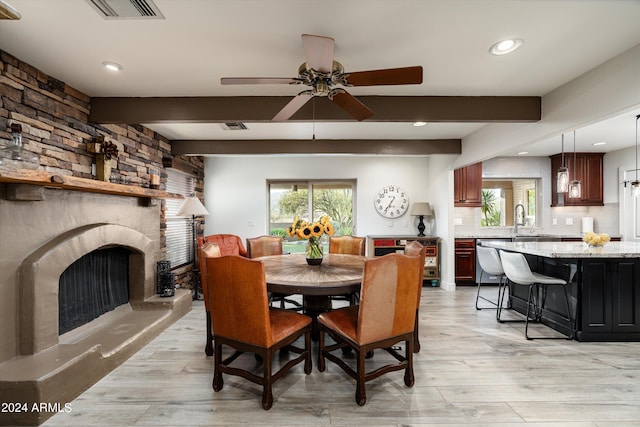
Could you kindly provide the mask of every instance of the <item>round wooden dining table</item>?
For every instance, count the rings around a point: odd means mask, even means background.
[[[357,255],[329,254],[324,255],[322,264],[315,266],[307,264],[305,254],[286,254],[256,258],[264,262],[265,276],[268,291],[281,294],[299,294],[303,296],[303,305],[305,313],[313,318],[313,329],[316,330],[316,319],[318,315],[331,309],[331,303],[330,296],[346,295],[359,291],[362,280],[365,261],[366,257]]]

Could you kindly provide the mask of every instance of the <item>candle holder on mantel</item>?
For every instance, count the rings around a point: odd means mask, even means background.
[[[95,136],[91,142],[87,144],[87,150],[92,153],[96,154],[96,178],[99,180],[108,182],[110,179],[112,166],[111,164],[111,160],[117,158],[118,154],[118,148],[113,142],[106,140],[104,136]]]
[[[22,125],[17,123],[11,123],[11,131],[12,139],[11,144],[4,148],[0,149],[0,169],[15,171],[22,169],[38,170],[40,164],[39,159],[39,155],[28,151],[23,148],[22,137]]]

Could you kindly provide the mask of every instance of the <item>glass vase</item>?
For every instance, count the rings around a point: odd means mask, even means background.
[[[310,265],[321,265],[323,258],[323,250],[322,246],[318,240],[314,238],[311,238],[307,246],[306,257],[307,263]]]

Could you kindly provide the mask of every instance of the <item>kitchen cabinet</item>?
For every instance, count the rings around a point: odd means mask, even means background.
[[[633,336],[637,338],[640,334],[640,259],[627,258],[614,260],[606,259],[583,260],[582,264],[581,281],[582,303],[579,321],[579,339],[588,338],[594,340],[617,337],[623,341]]]
[[[475,239],[464,239],[455,239],[455,280],[456,284],[475,284],[476,274],[476,244]]]
[[[482,162],[454,170],[454,206],[461,207],[481,207],[482,201]]]
[[[576,179],[581,180],[581,197],[577,199],[568,198],[568,193],[557,194],[556,178],[557,170],[562,164],[562,155],[558,154],[551,156],[551,167],[552,175],[551,179],[552,187],[552,207],[559,206],[603,206],[603,153],[576,153],[574,162],[573,153],[565,153],[565,165],[569,170],[570,181]]]

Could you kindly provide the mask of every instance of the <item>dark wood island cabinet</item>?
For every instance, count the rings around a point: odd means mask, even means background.
[[[569,290],[577,341],[640,341],[640,243],[628,242],[610,242],[602,248],[588,248],[586,244],[574,242],[488,242],[483,245],[525,254],[532,270],[547,275],[564,278],[570,283]],[[563,333],[567,333],[565,323],[560,320],[564,313],[562,290],[551,286],[545,294],[540,296],[544,302],[542,319],[543,323]],[[511,285],[510,296],[512,307],[521,313],[525,313],[527,296],[523,288]]]

